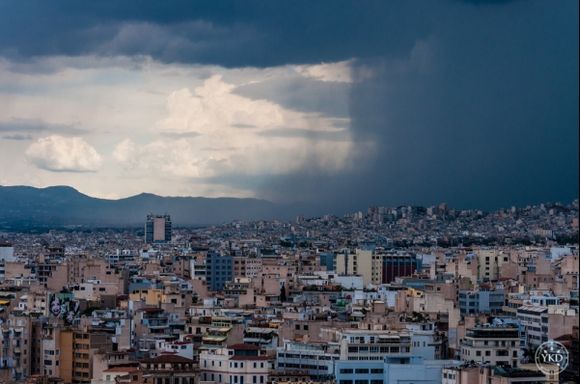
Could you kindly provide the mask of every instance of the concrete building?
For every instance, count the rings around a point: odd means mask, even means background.
[[[387,357],[378,361],[346,361],[340,360],[336,362],[335,375],[337,384],[363,384],[406,383],[439,384],[442,382],[442,372],[444,368],[459,366],[462,362],[451,360],[425,360],[422,358],[414,356],[407,357]]]
[[[270,350],[275,349],[279,345],[278,340],[278,330],[274,328],[267,326],[256,326],[249,324],[245,327],[243,341],[246,344],[250,344],[255,345],[263,349]]]
[[[400,251],[396,251],[392,252],[381,252],[379,255],[382,260],[382,283],[391,283],[398,277],[410,276],[421,268],[421,260],[417,258],[417,255],[411,253]]]
[[[140,370],[143,376],[142,384],[194,384],[196,371],[193,360],[177,355],[164,355],[154,357],[140,360]]]
[[[287,372],[306,372],[309,376],[317,378],[326,378],[334,375],[334,362],[340,358],[338,345],[334,344],[320,343],[312,343],[296,342],[288,340],[284,340],[284,346],[277,349],[276,370]]]
[[[558,383],[547,379],[545,375],[537,371],[506,367],[494,367],[480,366],[476,364],[471,364],[458,367],[447,367],[442,370],[442,379],[441,384],[471,384],[475,383],[500,384],[511,384],[522,383],[529,384]]]
[[[202,381],[209,381],[222,384],[266,384],[271,366],[271,358],[266,355],[264,351],[253,345],[245,344],[236,344],[226,348],[211,349],[202,351],[200,355],[200,376]]]
[[[100,379],[93,379],[91,384],[115,384],[125,382],[122,380],[128,380],[132,383],[142,382],[143,378],[141,372],[138,367],[128,366],[121,366],[109,368],[103,371]]]
[[[382,283],[382,258],[371,249],[356,249],[355,253],[347,252],[339,253],[336,257],[336,272],[340,275],[358,275],[362,276],[364,285],[374,284],[377,285]]]
[[[503,263],[509,261],[509,255],[505,254],[501,251],[495,248],[493,249],[480,249],[476,251],[476,255],[478,260],[478,281],[493,281],[498,279],[500,275],[500,270]]]
[[[319,265],[324,268],[328,271],[335,271],[336,267],[336,254],[332,252],[321,252],[319,255]]]
[[[16,258],[14,255],[14,247],[9,243],[0,241],[0,283],[6,279],[6,274],[7,264],[11,264],[16,262]]]
[[[401,357],[410,357],[412,344],[411,339],[411,334],[407,330],[397,331],[379,330],[375,331],[363,330],[344,330],[339,332],[340,348],[340,360],[381,360],[387,355]]]
[[[221,255],[219,252],[209,251],[206,257],[206,280],[209,291],[219,291],[223,290],[225,283],[233,280],[233,257],[228,255]]]
[[[166,243],[171,241],[172,235],[172,224],[170,215],[157,215],[149,214],[146,219],[145,228],[145,242],[149,244],[156,243]]]
[[[523,305],[517,309],[516,317],[519,321],[521,325],[520,337],[521,341],[520,344],[523,349],[532,349],[539,346],[544,342],[548,341],[548,308],[543,306],[535,305]]]
[[[16,261],[16,257],[14,255],[14,247],[9,243],[0,241],[0,262],[12,262]]]
[[[445,356],[446,352],[443,341],[444,341],[443,335],[437,331],[434,323],[403,323],[406,329],[408,329],[411,333],[411,352],[413,356],[420,357],[426,360],[434,360],[441,359]]]
[[[464,290],[459,290],[459,305],[460,313],[464,315],[486,313],[488,314],[493,313],[499,313],[503,309],[505,302],[505,294],[502,288],[492,289]]]
[[[72,382],[73,366],[73,333],[70,328],[64,329],[60,327],[48,324],[43,328],[43,332],[40,349],[41,348],[40,370],[39,370],[42,375],[49,377],[59,377],[66,383]]]
[[[462,360],[468,362],[484,363],[496,366],[500,365],[513,367],[517,367],[518,362],[519,340],[519,333],[517,327],[507,326],[497,326],[486,325],[473,328],[467,330],[466,335],[461,345],[460,354]]]
[[[72,376],[73,382],[80,383],[89,383],[93,378],[93,369],[94,357],[97,352],[111,352],[113,347],[112,340],[112,336],[109,332],[104,332],[97,330],[85,329],[73,332],[72,347],[73,357]]]
[[[9,382],[17,381],[25,378],[30,375],[32,362],[31,340],[32,328],[32,322],[30,317],[10,315],[7,320],[0,327],[0,378]]]

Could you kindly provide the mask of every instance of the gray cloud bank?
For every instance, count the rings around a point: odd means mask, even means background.
[[[299,200],[317,203],[323,209],[349,209],[372,204],[429,204],[444,200],[455,206],[489,208],[549,200],[569,200],[578,197],[578,1],[554,2],[435,2],[331,1],[325,2],[217,1],[124,1],[83,2],[67,1],[14,1],[0,3],[0,54],[12,62],[30,63],[34,58],[53,55],[151,56],[160,61],[238,67],[317,63],[354,59],[354,76],[360,79],[351,85],[350,100],[316,104],[324,95],[306,101],[293,98],[291,88],[276,100],[289,108],[335,111],[346,107],[355,140],[375,142],[377,155],[372,160],[337,174],[324,174],[308,169],[286,175],[227,180],[233,185],[250,185],[259,196],[284,201]],[[251,85],[240,91],[247,95],[261,97]],[[290,127],[279,135],[302,135]]]

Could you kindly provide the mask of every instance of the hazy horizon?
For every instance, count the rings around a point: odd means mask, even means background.
[[[406,206],[423,207],[436,206],[440,204],[447,204],[450,209],[467,210],[481,210],[487,212],[492,212],[513,207],[520,208],[543,204],[555,204],[560,203],[565,205],[570,204],[579,199],[578,196],[569,200],[551,201],[539,201],[521,205],[513,204],[485,209],[477,206],[467,207],[449,205],[446,201],[442,201],[432,204],[426,205],[414,202],[409,202],[393,205],[384,204],[379,201],[369,205],[356,207],[350,210],[346,209],[334,209],[304,201],[297,201],[282,203],[274,201],[252,197],[217,196],[211,197],[207,196],[181,195],[162,195],[144,191],[136,194],[115,198],[104,198],[90,195],[71,186],[65,185],[52,185],[43,187],[39,187],[28,185],[0,185],[0,188],[5,187],[17,187],[34,188],[40,190],[58,188],[72,188],[77,192],[88,197],[108,201],[116,201],[128,199],[144,195],[150,195],[162,198],[166,198],[170,199],[175,198],[212,199],[228,199],[251,200],[257,200],[282,206],[296,206],[316,210],[315,212],[301,212],[312,217],[323,214],[340,215],[357,211],[365,210],[368,208],[381,206],[391,208]]]

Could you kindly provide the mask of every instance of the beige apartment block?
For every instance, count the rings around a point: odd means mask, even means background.
[[[480,281],[485,280],[493,281],[498,279],[500,275],[500,269],[503,263],[509,261],[510,255],[498,249],[488,249],[482,248],[475,251],[478,261],[478,278]]]
[[[376,254],[371,250],[356,249],[355,253],[338,253],[336,257],[336,272],[340,275],[357,275],[362,276],[364,286],[368,286],[370,284],[380,284],[382,281],[382,270],[383,265],[381,256]]]

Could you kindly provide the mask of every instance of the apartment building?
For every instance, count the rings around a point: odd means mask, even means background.
[[[265,384],[267,383],[273,357],[267,356],[265,352],[255,345],[245,344],[235,344],[225,348],[211,349],[202,351],[200,355],[200,376],[202,381],[210,381],[222,384]]]
[[[477,290],[459,290],[459,308],[462,315],[485,313],[499,313],[503,308],[505,304],[505,293],[503,288],[499,288],[489,289],[481,288]]]
[[[496,366],[499,365],[517,367],[518,361],[519,341],[520,341],[518,329],[512,326],[500,326],[484,325],[468,329],[464,338],[461,344],[460,353],[461,359],[468,362],[472,361]]]
[[[316,343],[296,342],[288,340],[284,340],[283,346],[278,348],[276,352],[276,369],[280,371],[289,372],[306,372],[309,376],[317,378],[326,378],[334,375],[334,362],[340,358],[340,350],[338,344],[326,343]]]
[[[509,255],[495,248],[491,249],[477,249],[475,253],[478,261],[477,265],[478,267],[478,281],[493,281],[498,279],[500,275],[500,270],[503,263],[508,262],[510,258]]]
[[[139,367],[142,374],[142,384],[194,384],[195,380],[195,375],[197,371],[193,360],[177,355],[163,354],[158,356],[150,358],[146,358],[139,361]]]
[[[374,252],[372,249],[358,249],[353,253],[347,251],[336,255],[336,272],[340,275],[358,275],[362,276],[364,285],[375,284],[382,284],[383,270],[382,257]]]
[[[519,321],[521,325],[520,338],[521,340],[520,344],[523,349],[532,349],[537,347],[548,340],[548,307],[537,305],[523,305],[517,309],[516,317]]]
[[[31,374],[32,360],[32,345],[31,341],[32,323],[32,318],[15,315],[10,315],[5,323],[0,325],[0,378],[9,381],[14,381],[22,379]]]
[[[93,378],[93,369],[94,357],[96,353],[108,352],[112,351],[113,346],[112,339],[112,335],[109,333],[91,329],[80,329],[74,331],[72,341],[73,358],[72,377],[74,383],[89,383]]]
[[[380,330],[374,331],[353,329],[339,331],[340,360],[382,360],[386,355],[393,356],[410,356],[410,354],[412,344],[410,332],[404,330],[398,331]]]
[[[383,360],[377,361],[345,361],[341,360],[336,362],[336,384],[373,384],[396,383],[408,383],[437,384],[441,383],[442,372],[445,368],[457,366],[462,363],[458,361],[448,360],[426,360],[420,357],[415,356],[401,357],[387,356]]]

